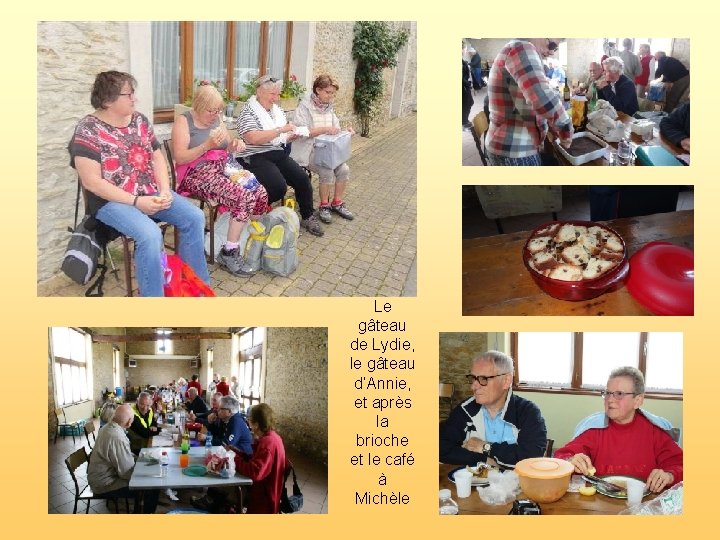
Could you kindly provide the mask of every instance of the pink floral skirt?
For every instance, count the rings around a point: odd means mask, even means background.
[[[233,182],[223,173],[224,165],[224,160],[204,161],[196,167],[188,171],[182,182],[182,191],[188,193],[194,197],[215,202],[227,209],[236,221],[247,222],[251,215],[261,215],[266,213],[268,206],[268,198],[266,190],[262,185],[258,185],[256,189],[252,191],[247,190],[239,184]]]

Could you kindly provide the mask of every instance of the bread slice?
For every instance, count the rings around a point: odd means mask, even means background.
[[[580,267],[569,264],[559,264],[546,275],[549,277],[555,279],[566,281],[579,281],[583,279],[583,271]]]
[[[557,232],[554,238],[555,242],[559,243],[574,242],[577,237],[575,230],[575,226],[571,224],[564,224]]]
[[[622,241],[614,234],[610,233],[609,237],[607,239],[605,244],[605,248],[611,251],[618,252],[622,252],[623,248]]]
[[[530,240],[528,244],[528,250],[533,254],[540,252],[546,249],[552,237],[546,236],[541,237],[536,237]]]
[[[581,274],[584,279],[591,279],[599,277],[612,268],[616,266],[617,262],[608,260],[596,258],[591,258],[586,267]]]
[[[532,261],[534,268],[542,273],[544,270],[553,269],[559,264],[557,260],[553,257],[551,253],[545,252],[539,252],[533,256]]]
[[[573,245],[565,248],[562,252],[562,259],[566,262],[575,265],[584,265],[588,262],[590,257],[587,251],[582,246],[578,244]]]
[[[595,255],[599,253],[602,249],[601,240],[599,239],[597,234],[591,234],[587,232],[581,235],[578,239],[578,243],[591,255]]]

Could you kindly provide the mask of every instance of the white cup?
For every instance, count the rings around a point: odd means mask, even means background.
[[[470,496],[471,492],[471,483],[473,474],[469,471],[462,469],[455,472],[454,477],[455,482],[456,486],[457,496],[460,498],[465,498]]]
[[[645,483],[639,480],[633,479],[628,479],[627,482],[626,492],[627,492],[627,506],[633,506],[641,504],[645,490]]]

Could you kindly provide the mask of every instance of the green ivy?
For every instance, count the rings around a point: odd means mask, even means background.
[[[377,21],[358,21],[354,27],[353,57],[357,62],[355,78],[354,103],[356,113],[360,116],[361,124],[361,136],[368,136],[370,120],[377,114],[379,102],[383,93],[383,80],[382,73],[384,68],[389,68],[397,66],[397,53],[407,42],[409,38],[409,31],[405,29],[393,30],[387,22]]]

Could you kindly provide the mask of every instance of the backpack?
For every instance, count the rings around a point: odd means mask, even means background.
[[[277,207],[263,217],[266,222],[266,237],[262,253],[262,268],[269,272],[286,277],[296,270],[299,264],[299,256],[297,246],[297,240],[299,235],[300,225],[297,213],[290,206]]]
[[[61,267],[62,271],[75,282],[81,285],[85,285],[92,279],[96,272],[99,264],[99,259],[103,249],[97,238],[95,229],[92,225],[95,219],[90,216],[85,216],[72,232],[71,237],[67,246]]]
[[[212,289],[201,279],[196,274],[192,268],[177,255],[167,255],[164,267],[166,278],[166,283],[164,287],[165,297],[215,297],[216,295]]]

